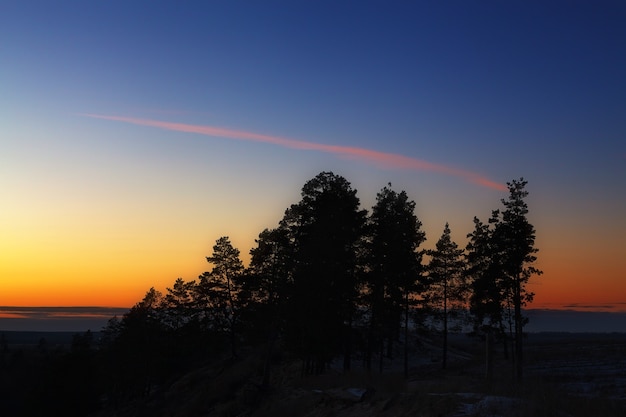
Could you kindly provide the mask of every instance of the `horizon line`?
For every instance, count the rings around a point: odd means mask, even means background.
[[[541,306],[526,308],[522,309],[525,311],[537,310],[546,311],[564,311],[586,313],[626,313],[626,308],[620,309],[615,305],[605,304],[594,306],[589,305],[577,307],[568,303],[558,307],[549,307]],[[12,306],[6,305],[4,306],[0,306],[0,313],[12,310],[19,310],[30,309],[42,311],[42,310],[59,309],[80,309],[109,310],[129,310],[133,308],[133,306],[125,307],[104,306],[66,305],[44,306],[31,305],[25,306]],[[624,303],[615,303],[619,305]]]

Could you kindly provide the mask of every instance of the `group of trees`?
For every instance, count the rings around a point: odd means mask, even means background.
[[[110,385],[125,395],[139,395],[149,389],[159,372],[173,371],[185,361],[220,350],[229,349],[232,357],[239,355],[241,343],[265,342],[268,347],[268,358],[276,341],[301,358],[305,374],[323,372],[333,358],[342,357],[344,370],[351,369],[356,352],[369,370],[378,359],[378,369],[382,371],[384,356],[391,356],[399,340],[404,342],[404,369],[408,372],[409,332],[415,311],[430,312],[430,317],[441,321],[444,342],[442,366],[446,366],[447,331],[451,313],[460,308],[470,311],[476,334],[492,334],[504,343],[512,340],[517,372],[521,379],[523,307],[533,296],[526,288],[529,276],[540,273],[535,267],[534,228],[527,220],[526,181],[522,179],[508,183],[509,197],[502,200],[505,209],[494,211],[487,225],[476,218],[466,249],[460,249],[452,239],[448,223],[433,250],[421,249],[426,237],[415,211],[415,204],[404,191],[396,192],[388,185],[379,192],[370,214],[361,208],[356,192],[345,178],[323,171],[304,185],[299,202],[290,206],[276,228],[262,230],[251,253],[250,265],[246,268],[227,236],[219,238],[207,260],[213,267],[193,281],[178,280],[163,294],[153,288],[123,318],[111,320],[103,332],[103,345],[109,356]],[[268,381],[269,369],[267,365],[264,382]],[[142,379],[135,382],[129,373]]]
[[[535,239],[535,229],[527,220],[528,206],[524,199],[529,194],[525,189],[527,182],[522,179],[508,183],[509,199],[502,199],[504,211],[494,210],[486,225],[477,218],[474,218],[474,231],[468,235],[469,240],[466,251],[466,274],[471,285],[470,302],[470,309],[475,319],[475,329],[485,332],[489,335],[494,334],[502,341],[507,352],[507,340],[513,340],[513,352],[516,379],[521,380],[523,371],[523,328],[528,319],[522,316],[522,307],[533,300],[534,294],[526,289],[526,285],[532,275],[539,275],[543,272],[534,266],[538,249],[534,247]]]

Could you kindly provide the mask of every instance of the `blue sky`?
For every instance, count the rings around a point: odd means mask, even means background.
[[[388,181],[414,199],[430,245],[435,243],[448,220],[455,238],[462,247],[475,215],[486,219],[505,194],[457,176],[426,169],[396,168],[318,150],[295,149],[265,142],[197,134],[87,116],[91,114],[225,129],[329,146],[364,149],[401,156],[480,175],[501,184],[522,176],[529,180],[531,219],[538,231],[539,266],[546,273],[533,284],[541,306],[624,302],[626,261],[626,116],[626,4],[620,1],[350,2],[143,2],[97,1],[26,2],[4,1],[0,7],[0,175],[7,204],[1,214],[4,258],[0,270],[0,293],[10,294],[14,303],[37,287],[43,293],[22,303],[46,303],[44,295],[56,286],[76,288],[75,299],[51,295],[50,303],[95,304],[95,293],[123,293],[117,306],[139,298],[152,285],[163,288],[180,276],[191,280],[208,267],[204,259],[216,238],[228,234],[246,255],[261,229],[275,226],[287,206],[298,201],[301,186],[320,171],[329,170],[346,177],[359,192],[364,208],[370,208],[377,193]],[[93,269],[104,268],[87,286],[83,278]]]

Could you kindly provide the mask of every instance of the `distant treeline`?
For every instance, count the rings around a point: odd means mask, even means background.
[[[77,332],[61,331],[2,331],[0,334],[0,343],[7,343],[7,348],[11,346],[36,346],[44,343],[49,346],[70,346],[74,337]],[[94,338],[99,339],[99,332],[94,332]]]
[[[332,360],[342,360],[344,370],[351,369],[357,356],[366,369],[382,372],[384,359],[402,340],[405,374],[408,370],[409,345],[414,331],[438,323],[436,330],[443,334],[442,367],[446,366],[448,333],[459,310],[469,311],[475,335],[491,335],[503,344],[515,360],[517,376],[521,378],[522,330],[526,320],[520,310],[534,295],[525,289],[529,276],[541,273],[532,266],[535,260],[535,230],[527,220],[526,181],[522,179],[508,183],[509,197],[501,201],[503,208],[492,212],[486,224],[474,217],[474,231],[468,235],[468,245],[462,250],[451,238],[450,226],[446,224],[433,250],[420,249],[426,237],[415,211],[415,204],[404,191],[396,192],[389,183],[377,195],[376,203],[369,213],[361,208],[357,193],[346,179],[330,172],[322,172],[303,186],[300,201],[290,206],[276,228],[262,230],[251,253],[250,265],[246,269],[228,237],[219,237],[207,261],[213,267],[192,282],[178,278],[164,294],[151,287],[145,297],[120,318],[112,318],[102,331],[96,350],[91,335],[77,335],[72,346],[74,356],[93,361],[94,375],[85,375],[98,383],[93,393],[105,394],[108,404],[118,404],[149,394],[154,386],[208,357],[227,354],[235,359],[245,346],[264,345],[268,350],[268,363],[264,371],[263,384],[269,384],[271,351],[277,346],[302,359],[303,375],[323,373]]]

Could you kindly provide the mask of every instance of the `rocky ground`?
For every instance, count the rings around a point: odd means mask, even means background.
[[[424,339],[411,351],[410,374],[406,379],[402,371],[402,359],[399,352],[394,360],[386,360],[383,372],[366,372],[358,361],[349,374],[331,367],[325,375],[301,377],[301,363],[278,350],[274,354],[270,388],[261,389],[261,377],[265,355],[264,349],[245,351],[238,360],[225,359],[182,376],[171,384],[160,387],[148,398],[120,410],[105,410],[97,416],[273,416],[356,416],[448,416],[452,417],[473,416],[552,416],[567,417],[590,416],[626,416],[626,334],[531,334],[526,341],[526,361],[524,381],[520,384],[512,381],[512,363],[499,354],[494,361],[494,373],[491,380],[485,379],[484,345],[463,335],[452,336],[448,370],[441,369],[439,340]]]

